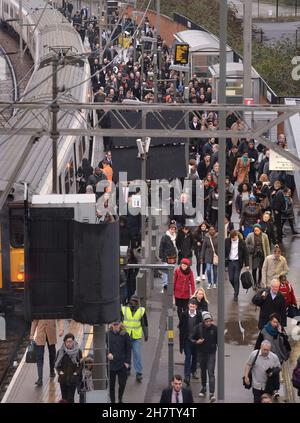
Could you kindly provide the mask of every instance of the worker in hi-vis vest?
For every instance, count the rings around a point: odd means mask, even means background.
[[[130,337],[132,347],[133,359],[133,364],[136,374],[136,382],[142,382],[142,371],[143,371],[141,359],[141,343],[143,335],[146,342],[148,339],[148,322],[145,310],[145,308],[140,306],[139,298],[135,295],[132,295],[128,304],[128,305],[121,307],[121,312],[123,324],[125,327]]]

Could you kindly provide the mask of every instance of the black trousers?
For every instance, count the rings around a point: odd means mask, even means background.
[[[254,286],[258,287],[260,288],[262,276],[262,268],[254,268],[256,269],[252,269],[252,274],[254,282]],[[258,280],[257,277],[257,269],[258,271]]]
[[[189,299],[187,299],[175,298],[175,302],[177,307],[177,312],[179,320],[179,322],[184,311],[188,309],[188,305]]]
[[[68,402],[69,403],[74,403],[74,398],[76,387],[76,385],[68,385],[60,383],[60,387],[61,391],[62,399]]]
[[[229,280],[234,289],[234,295],[237,296],[239,295],[239,290],[240,284],[239,280],[241,269],[240,265],[238,260],[228,261],[228,272]]]
[[[276,227],[277,233],[277,240],[278,242],[282,242],[282,225],[281,212],[278,212],[274,213],[274,222]]]
[[[252,390],[254,398],[254,403],[260,403],[261,396],[264,394],[264,390],[258,390],[254,388],[252,388]]]
[[[201,377],[202,389],[206,391],[207,379],[207,374],[208,372],[209,384],[209,390],[210,394],[214,394],[215,390],[215,373],[214,375],[215,370],[216,354],[215,352],[211,353],[204,353],[200,352],[198,356],[200,365],[201,373]]]
[[[125,367],[117,371],[110,370],[110,376],[109,383],[110,395],[111,403],[115,403],[115,390],[116,378],[118,375],[118,382],[119,386],[118,393],[118,399],[120,403],[122,400],[126,385],[127,379],[127,370]]]

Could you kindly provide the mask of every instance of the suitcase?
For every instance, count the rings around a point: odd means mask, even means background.
[[[251,288],[253,285],[253,277],[250,271],[244,271],[243,274],[242,272],[240,277],[242,286],[242,287],[247,290]]]

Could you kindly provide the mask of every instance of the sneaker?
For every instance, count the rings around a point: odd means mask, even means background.
[[[274,393],[272,397],[274,400],[278,398],[279,396],[280,398],[280,395],[278,391],[274,392]]]
[[[192,379],[199,379],[198,374],[197,376],[197,372],[193,372],[195,373],[192,373]]]
[[[216,290],[217,286],[216,284],[215,284],[213,284],[213,288],[215,288]]]
[[[136,375],[136,381],[140,383],[141,383],[143,378],[142,374],[138,373]]]
[[[207,289],[210,290],[211,288],[211,284],[208,284],[208,285]]]
[[[35,385],[40,387],[41,385],[42,387],[43,383],[42,379],[39,378],[35,383]]]
[[[201,390],[198,395],[198,396],[203,398],[204,397],[206,396],[206,390],[205,389],[201,389]]]
[[[196,282],[200,282],[201,281],[201,277],[199,276],[196,278]]]
[[[209,397],[209,401],[212,403],[216,402],[216,396],[215,398],[214,394],[210,394]]]
[[[201,278],[203,280],[207,279],[206,278],[204,274],[203,274]]]

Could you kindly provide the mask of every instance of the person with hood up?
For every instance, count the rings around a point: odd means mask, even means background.
[[[58,381],[60,384],[62,399],[67,401],[69,403],[74,403],[74,399],[75,391],[81,377],[81,372],[82,366],[81,364],[82,352],[79,348],[78,344],[75,340],[73,333],[69,333],[64,336],[63,343],[57,354],[55,365],[56,370],[59,376]]]
[[[140,306],[139,298],[134,294],[130,299],[129,304],[121,307],[122,321],[124,326],[130,337],[131,344],[133,356],[133,363],[136,374],[136,381],[141,383],[143,378],[142,373],[143,370],[141,356],[141,344],[143,335],[146,342],[148,341],[148,322],[146,313],[145,308]]]
[[[195,290],[194,274],[190,266],[191,264],[189,259],[183,258],[180,263],[180,266],[175,270],[174,275],[174,293],[175,303],[177,307],[177,312],[179,321],[183,312],[187,309],[189,300],[192,294]]]

